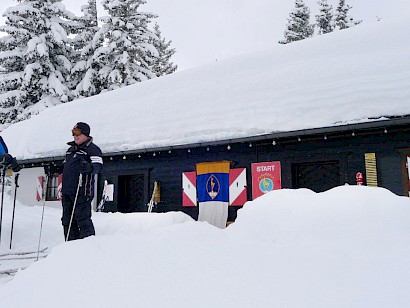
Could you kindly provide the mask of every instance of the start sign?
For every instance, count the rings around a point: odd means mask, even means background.
[[[281,169],[280,162],[276,161],[277,162],[272,162],[252,163],[252,194],[253,200],[260,196],[266,193],[277,189],[281,189]]]

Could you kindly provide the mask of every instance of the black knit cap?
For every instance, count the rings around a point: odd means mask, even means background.
[[[90,136],[90,127],[87,123],[81,122],[79,122],[73,127],[79,129],[82,133],[83,134],[88,137]]]

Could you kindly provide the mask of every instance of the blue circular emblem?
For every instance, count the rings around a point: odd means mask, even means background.
[[[212,174],[208,179],[206,183],[206,189],[208,194],[211,198],[212,199],[216,198],[220,191],[220,183],[218,179],[215,175]]]
[[[272,191],[274,187],[274,183],[273,183],[272,179],[268,178],[262,178],[259,183],[259,189],[264,193],[266,193]]]

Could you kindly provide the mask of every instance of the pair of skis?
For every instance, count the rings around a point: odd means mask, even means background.
[[[49,247],[46,247],[39,251],[35,250],[36,251],[23,251],[11,252],[0,254],[0,261],[18,260],[33,259],[37,259],[38,261],[38,256],[36,257],[35,254],[41,253],[40,258],[45,258],[47,255],[46,251]],[[25,267],[10,268],[8,269],[0,270],[0,275],[10,275],[10,276],[15,274],[20,270],[27,268],[27,266],[23,266]]]
[[[104,186],[101,200],[96,209],[96,212],[100,212],[104,210],[105,203],[108,201],[109,201],[108,188],[108,182],[106,179],[104,182]]]
[[[3,260],[9,259],[24,258],[28,258],[26,259],[32,258],[36,258],[32,256],[29,255],[37,254],[38,252],[41,253],[45,253],[45,251],[49,248],[47,247],[44,248],[38,251],[37,250],[27,251],[23,251],[9,252],[0,254],[0,261]]]
[[[154,186],[151,198],[148,204],[148,213],[151,213],[155,202],[154,203],[156,192],[157,194],[158,186],[158,182],[156,181],[154,181]]]

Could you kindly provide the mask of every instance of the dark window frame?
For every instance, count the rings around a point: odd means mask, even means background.
[[[58,173],[54,173],[49,176],[47,185],[46,196],[46,201],[57,201],[61,200],[58,198],[58,181],[60,175],[62,175]]]

